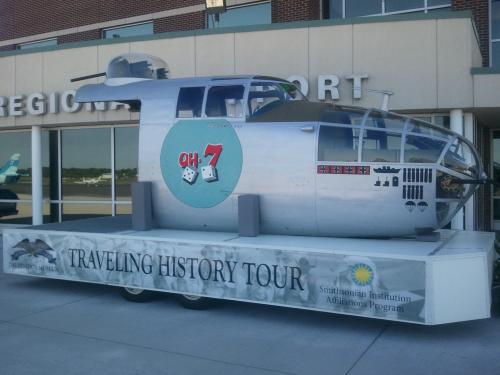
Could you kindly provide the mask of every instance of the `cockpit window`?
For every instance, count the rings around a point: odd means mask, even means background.
[[[207,98],[206,109],[206,115],[209,117],[230,117],[235,118],[244,116],[243,98],[244,96],[244,86],[240,85],[233,85],[229,86],[214,86],[209,89]]]
[[[365,126],[368,127],[386,130],[403,131],[407,119],[403,117],[393,115],[389,113],[372,110],[366,120]]]
[[[408,123],[408,132],[418,134],[427,135],[435,137],[439,137],[445,139],[450,139],[453,137],[451,133],[445,131],[431,126],[427,123],[414,120],[410,120]]]
[[[404,156],[404,161],[408,163],[436,163],[438,160],[444,148],[447,144],[447,142],[441,139],[436,139],[428,137],[419,136],[407,133],[405,141]]]
[[[324,111],[321,121],[328,123],[346,125],[354,125],[361,126],[363,119],[365,115],[366,111],[349,108],[338,106],[332,106]]]
[[[478,170],[478,163],[474,154],[474,152],[468,144],[457,138],[450,147],[446,153],[442,164],[446,167],[454,171],[474,178],[478,178],[479,171]]]
[[[179,95],[177,105],[177,113],[176,117],[181,118],[196,118],[201,117],[203,100],[204,97],[205,87],[190,87],[186,88],[180,88]]]
[[[390,132],[381,130],[373,130],[365,129],[365,132],[363,136],[362,161],[367,162],[394,162],[398,163],[400,161],[401,147],[401,133]]]
[[[333,161],[354,162],[358,161],[358,153],[360,128],[322,125],[320,129],[318,144],[318,161]]]
[[[261,115],[281,106],[285,103],[291,101],[306,100],[300,91],[294,84],[282,82],[278,83],[268,82],[256,82],[251,85],[248,100],[248,109],[250,117]]]

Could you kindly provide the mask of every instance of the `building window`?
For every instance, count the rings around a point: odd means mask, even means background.
[[[499,41],[492,42],[492,50],[491,54],[492,64],[493,67],[499,67],[500,65],[500,40],[497,40]]]
[[[59,163],[61,167],[60,193],[59,198],[55,200],[51,196],[51,218],[55,208],[59,211],[58,219],[63,221],[94,217],[127,214],[131,212],[131,184],[137,180],[138,168],[138,127],[121,127],[117,127],[66,129],[59,130],[60,150]]]
[[[42,131],[43,201],[44,223],[94,217],[127,214],[131,214],[131,184],[137,180],[138,170],[138,136],[139,130],[137,126],[107,126],[109,127],[61,129]],[[29,131],[1,131],[0,138],[0,224],[32,224],[31,159],[31,135]]]
[[[207,28],[242,26],[249,25],[270,24],[272,23],[271,10],[271,1],[264,1],[266,2],[261,2],[236,6],[228,7],[226,12],[219,15],[207,15]]]
[[[132,183],[136,182],[138,177],[138,149],[139,127],[116,127],[114,130],[114,167],[115,195],[114,193],[115,203],[115,214],[130,213],[131,205],[131,187]]]
[[[62,130],[61,138],[62,184],[62,220],[70,220],[100,216],[108,216],[112,215],[111,204],[111,182],[112,178],[111,169],[111,129],[107,128],[87,129],[74,129]]]
[[[495,184],[493,188],[493,210],[494,230],[500,230],[500,178],[500,131],[492,131],[492,152],[493,160],[491,164],[491,170],[490,174],[493,178]]]
[[[345,17],[353,17],[382,14],[382,0],[351,0],[349,1],[345,1],[344,5],[345,13]]]
[[[368,16],[372,16],[416,12],[423,12],[427,13],[433,11],[446,9],[451,7],[451,0],[323,0],[323,18],[330,18],[330,19]]]
[[[496,67],[500,66],[500,0],[492,0],[491,3],[491,65]]]
[[[424,121],[429,122],[435,125],[442,127],[446,129],[450,129],[450,117],[449,115],[439,114],[432,114],[426,115],[418,114],[416,115],[410,115],[411,118],[418,119]]]
[[[5,131],[1,133],[0,142],[0,224],[32,224],[32,219],[31,158],[31,135],[29,131]],[[42,132],[43,165],[44,179],[44,198],[45,194],[46,172],[48,168],[48,132]]]
[[[425,8],[425,1],[423,0],[385,0],[385,11],[388,12],[394,12],[405,11],[413,9],[418,9]]]
[[[153,26],[153,22],[146,22],[148,23],[143,23],[104,29],[102,34],[103,39],[111,39],[129,37],[140,36],[145,35],[149,35],[154,33]]]
[[[37,41],[26,43],[20,44],[15,47],[19,50],[25,50],[53,46],[57,45],[57,39],[55,38],[51,38],[53,39],[48,39]]]

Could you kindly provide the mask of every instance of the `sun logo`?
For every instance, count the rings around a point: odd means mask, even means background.
[[[371,267],[365,264],[356,264],[352,267],[351,272],[352,278],[356,284],[360,286],[364,286],[368,285],[372,283],[374,277],[374,273]]]

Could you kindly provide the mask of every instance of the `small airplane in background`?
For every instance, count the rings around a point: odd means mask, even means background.
[[[103,174],[95,178],[87,178],[83,177],[80,181],[77,181],[74,183],[89,186],[91,185],[96,186],[107,181],[111,180],[112,178],[111,174]]]
[[[11,183],[15,183],[20,179],[21,175],[17,173],[20,161],[20,154],[15,152],[0,170],[0,185],[5,184]]]
[[[91,185],[96,186],[100,183],[102,182],[101,176],[96,178],[83,178],[79,181],[74,182],[77,184],[79,184],[89,186]]]

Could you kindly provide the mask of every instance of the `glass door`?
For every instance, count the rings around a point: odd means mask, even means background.
[[[496,185],[492,187],[493,191],[493,224],[494,230],[500,230],[500,131],[498,130],[492,132],[492,166],[491,175]]]

